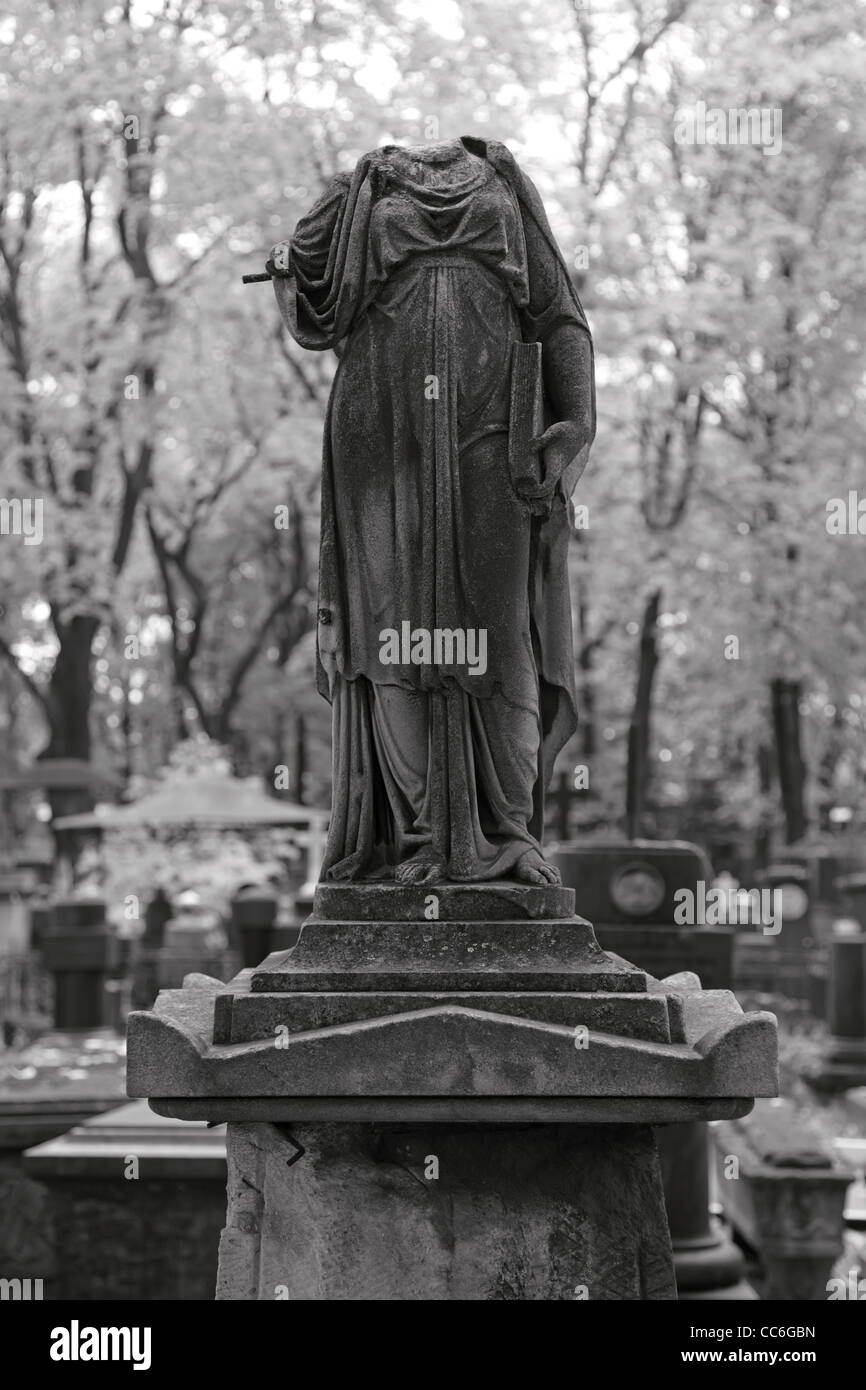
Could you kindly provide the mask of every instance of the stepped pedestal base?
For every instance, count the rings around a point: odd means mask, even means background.
[[[130,1016],[128,1087],[161,1114],[229,1122],[229,1213],[220,1253],[220,1298],[664,1299],[676,1296],[653,1126],[667,1121],[738,1117],[776,1089],[775,1020],[768,1014],[744,1015],[728,991],[703,991],[693,975],[662,983],[599,948],[590,924],[573,914],[573,891],[502,884],[467,886],[321,885],[297,945],[223,986],[197,977],[161,994],[153,1011]]]

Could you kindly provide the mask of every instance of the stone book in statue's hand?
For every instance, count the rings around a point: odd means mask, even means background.
[[[545,518],[550,515],[555,491],[560,486],[564,500],[569,501],[572,492],[584,470],[588,456],[588,431],[569,419],[555,423],[545,430],[543,397],[542,348],[541,343],[517,341],[512,344],[511,363],[508,461],[512,490],[532,514]]]
[[[511,368],[508,457],[512,487],[517,496],[534,514],[545,515],[549,513],[555,478],[549,485],[545,480],[543,454],[536,444],[544,429],[541,346],[538,342],[513,342],[511,353]]]

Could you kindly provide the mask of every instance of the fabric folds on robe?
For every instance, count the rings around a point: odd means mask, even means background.
[[[511,490],[507,461],[510,345],[520,339],[542,343],[546,421],[571,420],[586,452],[596,430],[592,346],[586,319],[548,225],[539,195],[504,146],[465,137],[462,149],[476,157],[469,172],[427,187],[412,179],[387,147],[363,157],[352,174],[338,177],[294,231],[287,278],[273,281],[283,317],[297,342],[310,349],[342,348],[325,423],[318,626],[319,688],[334,705],[334,801],[323,876],[354,877],[378,873],[428,837],[454,879],[501,877],[541,836],[544,792],[556,755],[576,727],[571,618],[567,572],[569,475],[563,476],[549,518],[534,517]],[[430,785],[411,808],[401,784],[410,775],[390,738],[385,688],[428,697]],[[381,634],[404,626],[413,631],[485,632],[484,665],[416,660],[383,661]]]

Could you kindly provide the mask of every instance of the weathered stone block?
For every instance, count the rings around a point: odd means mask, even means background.
[[[229,1125],[228,1218],[221,1242],[218,1299],[389,1300],[652,1300],[676,1298],[658,1162],[652,1130],[644,1126],[393,1126],[370,1124],[303,1124],[292,1127],[292,1137],[306,1151],[288,1166],[297,1151],[273,1124]]]
[[[827,1280],[842,1246],[844,1198],[853,1175],[837,1163],[814,1126],[787,1101],[759,1102],[752,1116],[711,1126],[723,1205],[731,1222],[760,1255],[765,1277],[761,1297],[772,1300],[819,1301],[827,1298]]]

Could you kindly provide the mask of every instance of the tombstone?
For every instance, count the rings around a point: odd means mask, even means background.
[[[775,863],[756,873],[756,881],[759,887],[767,889],[776,895],[781,905],[783,929],[778,939],[778,945],[788,952],[803,953],[814,944],[814,918],[813,867],[802,863],[787,861]]]
[[[274,948],[274,935],[278,909],[278,902],[276,896],[257,885],[250,885],[241,889],[232,900],[231,907],[232,930],[245,968],[259,965]]]
[[[55,1272],[52,1224],[46,1190],[23,1170],[23,1152],[30,1147],[57,1136],[95,1114],[121,1105],[125,1100],[125,1040],[107,1030],[56,1032],[43,1030],[39,1037],[13,1050],[0,1051],[0,1191],[2,1195],[2,1216],[0,1220],[0,1270],[4,1275],[45,1280],[45,1297],[51,1297],[49,1283]]]
[[[834,913],[838,910],[840,895],[839,878],[857,873],[862,867],[862,861],[854,854],[820,845],[803,850],[786,849],[774,867],[781,864],[805,871],[806,881],[799,880],[806,890],[809,900],[809,909],[814,937],[821,932],[815,929],[816,918],[821,919],[827,912]]]
[[[827,1016],[831,950],[827,944],[813,946],[808,955],[806,963],[807,983],[807,1003],[812,1017],[819,1020],[825,1020]]]
[[[676,895],[685,889],[695,894],[696,906],[700,907],[699,883],[711,887],[714,871],[700,847],[681,841],[636,840],[552,845],[551,858],[562,874],[563,882],[577,891],[582,910],[592,920],[600,946],[617,953],[659,979],[685,969],[696,972],[704,988],[732,988],[733,977],[732,957],[733,935],[730,926],[677,925],[676,917],[683,898]]]
[[[154,955],[157,990],[178,988],[182,986],[184,978],[191,973],[199,972],[224,978],[226,965],[235,969],[239,958],[237,952],[228,949],[224,932],[215,931],[213,937],[196,926],[173,923],[167,933],[165,944]]]
[[[758,1102],[752,1115],[710,1126],[719,1189],[726,1211],[739,1235],[757,1252],[763,1273],[759,1291],[763,1300],[822,1301],[828,1298],[828,1279],[843,1246],[843,1205],[852,1174],[836,1160],[815,1125],[788,1101]]]
[[[319,689],[332,705],[333,801],[318,887],[297,944],[222,987],[201,983],[161,994],[153,1011],[130,1015],[128,1090],[168,1117],[228,1120],[227,1220],[219,1248],[218,1299],[672,1300],[676,1293],[654,1124],[745,1114],[754,1096],[777,1088],[773,1016],[743,1013],[730,993],[667,987],[604,951],[543,847],[544,797],[555,760],[576,727],[572,622],[568,598],[569,501],[585,466],[596,423],[589,328],[536,191],[503,144],[468,137],[431,148],[382,147],[336,178],[290,240],[275,247],[266,265],[286,327],[305,348],[341,348],[324,443],[317,644]]]
[[[847,1235],[853,1235],[852,1246],[859,1249],[861,1260],[866,1260],[866,1249],[861,1234],[866,1231],[866,1135],[839,1134],[833,1137],[832,1148],[839,1162],[853,1173],[854,1179],[846,1192],[843,1216]],[[848,1094],[846,1099],[853,1113],[862,1108],[856,1103],[865,1094],[858,1088]]]
[[[836,886],[840,904],[840,915],[850,916],[858,922],[862,930],[866,933],[866,873],[860,872],[855,872],[838,876]]]
[[[814,884],[814,892],[817,903],[824,905],[834,912],[838,909],[840,893],[840,879],[860,871],[862,864],[862,859],[850,853],[844,853],[831,849],[818,849],[812,857],[815,877]]]
[[[42,954],[45,967],[54,978],[55,1026],[60,1029],[85,1029],[101,1027],[107,1020],[106,981],[117,965],[119,952],[116,936],[105,915],[105,903],[97,899],[69,899],[54,902],[48,921],[42,927]]]
[[[811,997],[815,1016],[830,1022],[831,1009],[838,1017],[841,1000],[835,1005],[831,1003],[831,968],[832,942],[840,936],[854,937],[866,931],[866,872],[848,869],[834,880],[833,894],[836,910],[828,930],[822,934],[822,946],[813,948],[809,958],[809,967],[813,985]],[[850,865],[850,859],[841,861],[838,857],[831,860],[834,865],[841,862]],[[839,987],[844,994],[845,984],[840,980]],[[836,1031],[831,1023],[831,1031]]]
[[[224,1212],[226,1173],[224,1128],[168,1120],[154,1114],[145,1103],[137,1101],[87,1119],[60,1135],[25,1150],[22,1161],[23,1175],[43,1193],[41,1218],[48,1246],[41,1265],[45,1299],[104,1300],[206,1300],[214,1297],[217,1250]],[[134,1258],[123,1258],[123,1251],[134,1252]]]
[[[52,910],[51,902],[46,899],[32,900],[28,906],[29,919],[28,926],[28,943],[31,950],[37,952],[41,952],[45,933],[50,923]]]
[[[54,864],[53,856],[47,851],[34,850],[21,852],[15,856],[15,868],[31,875],[36,887],[47,891],[50,887],[52,879]]]
[[[822,1091],[844,1091],[866,1085],[866,932],[862,931],[849,935],[836,935],[830,945],[830,971],[827,1020],[830,1036],[824,1045],[819,1059],[807,1061],[802,1074],[815,1089]]]
[[[737,988],[750,993],[783,995],[818,1018],[824,1017],[828,959],[826,941],[831,913],[830,903],[817,894],[830,892],[831,866],[839,861],[826,855],[793,852],[754,874],[759,892],[771,894],[782,928],[775,933],[739,932],[736,939],[734,965]]]

